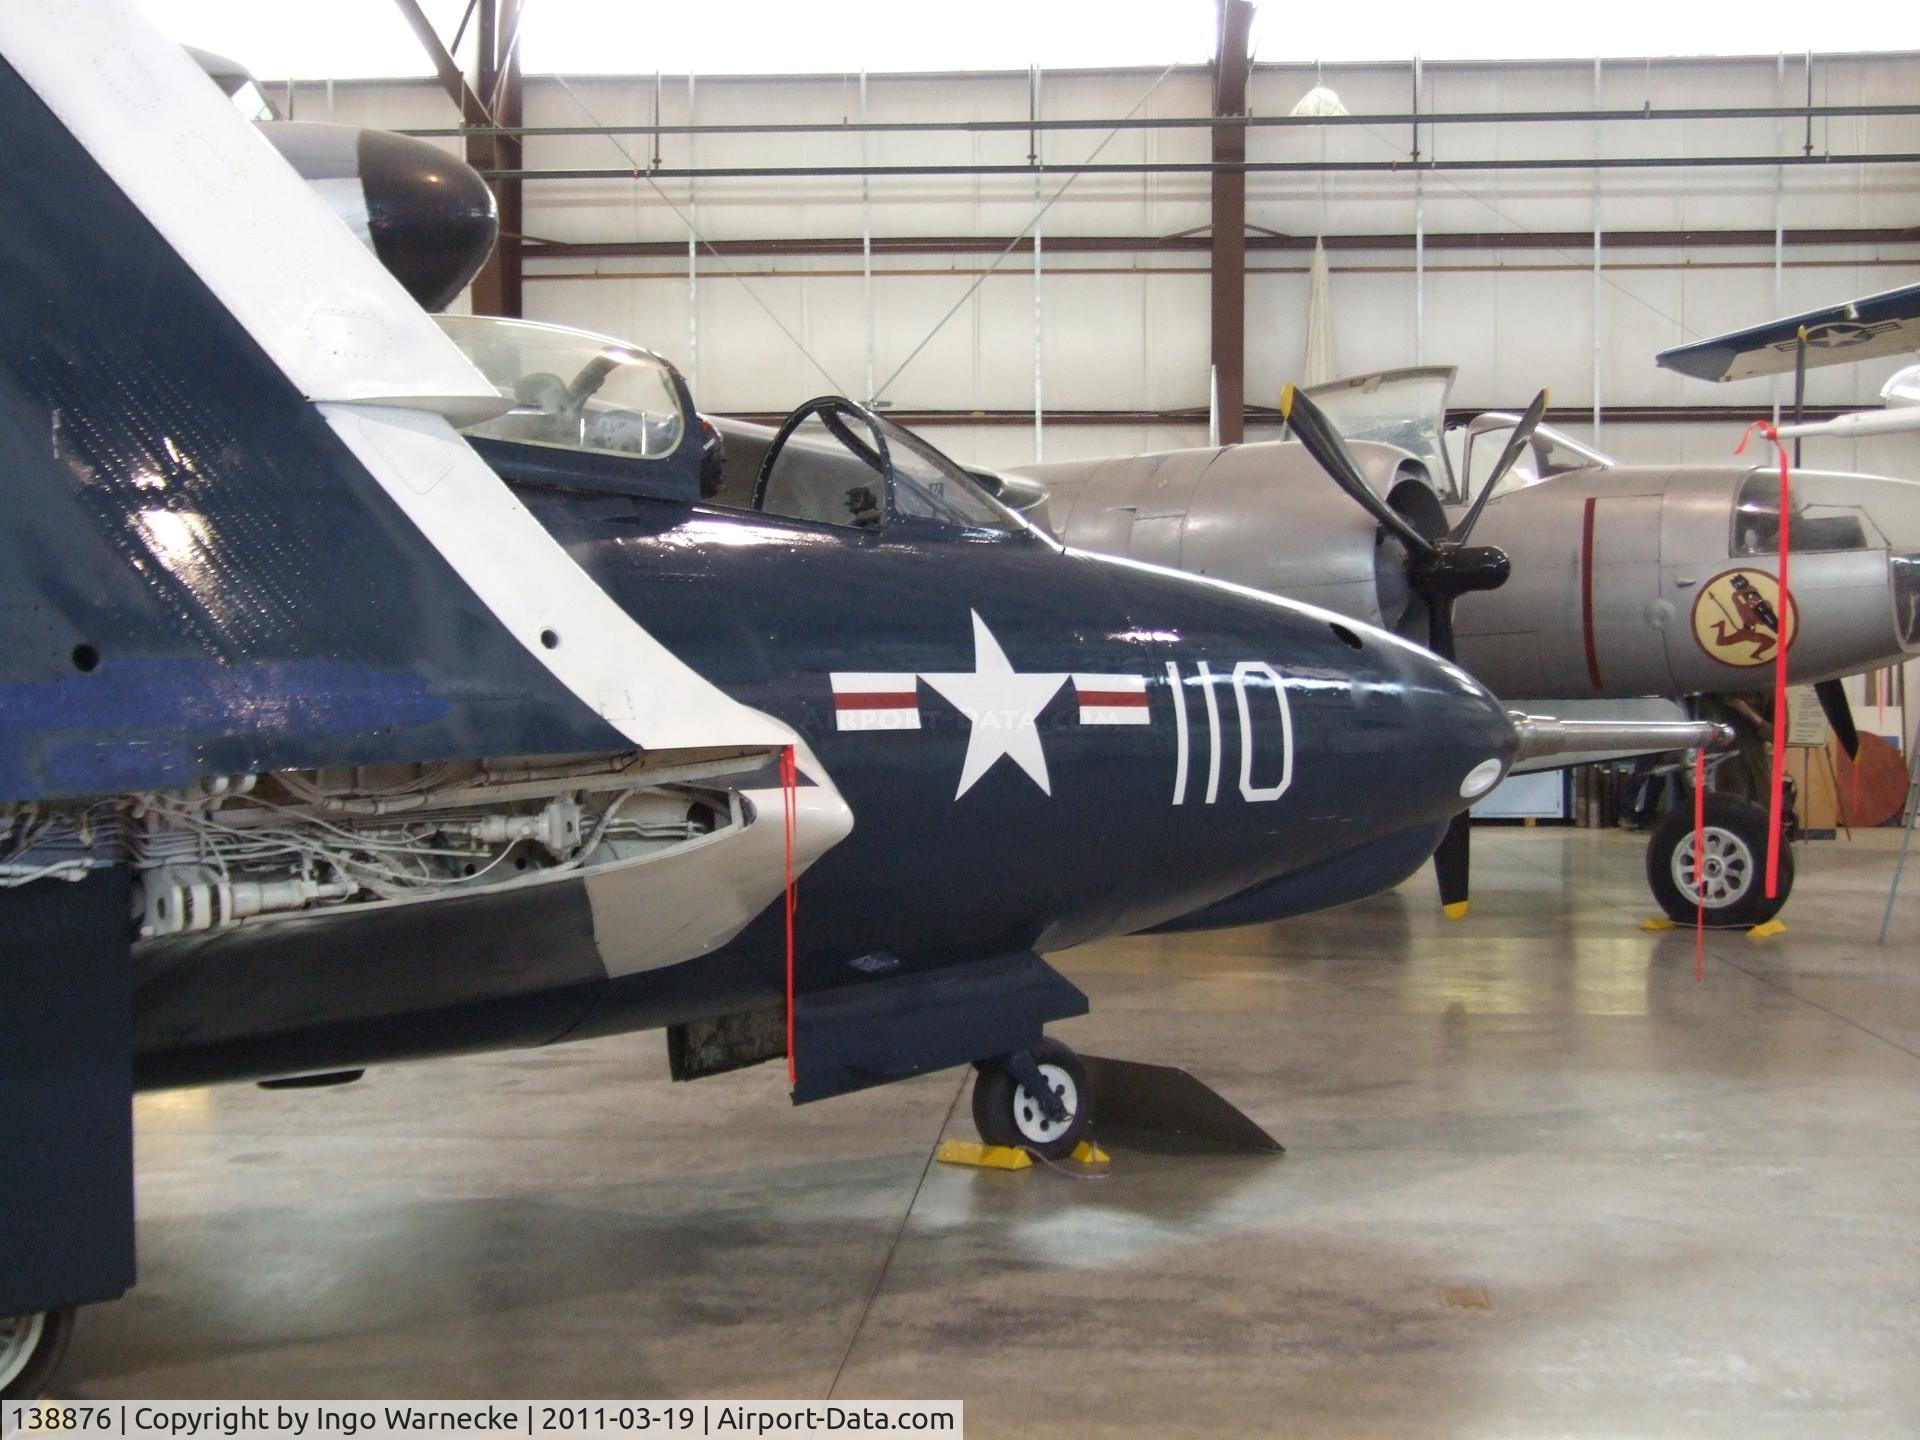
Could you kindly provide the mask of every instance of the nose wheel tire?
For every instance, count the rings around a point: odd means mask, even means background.
[[[64,1356],[74,1321],[74,1309],[70,1307],[13,1316],[0,1316],[0,1400],[26,1400],[41,1395]]]
[[[983,1063],[977,1078],[972,1101],[974,1123],[986,1144],[1028,1150],[1048,1160],[1067,1158],[1084,1137],[1090,1120],[1091,1090],[1084,1065],[1073,1051],[1056,1040],[1044,1039],[1029,1052],[1041,1083],[1050,1091],[1059,1113],[1048,1115],[1047,1106],[1000,1061]]]
[[[1683,803],[1666,817],[1651,835],[1646,862],[1649,886],[1667,916],[1682,924],[1694,923],[1697,903],[1703,904],[1707,925],[1743,929],[1770,921],[1784,905],[1793,885],[1793,853],[1782,839],[1777,896],[1769,900],[1765,893],[1768,808],[1736,797],[1709,793],[1705,800],[1705,822],[1699,871],[1696,876],[1692,805]]]

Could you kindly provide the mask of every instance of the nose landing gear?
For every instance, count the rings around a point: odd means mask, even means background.
[[[1045,1037],[1030,1050],[978,1063],[979,1074],[973,1093],[973,1119],[983,1141],[988,1145],[1029,1150],[1047,1160],[1061,1160],[1071,1155],[1084,1136],[1090,1122],[1092,1091],[1084,1063],[1068,1046]]]

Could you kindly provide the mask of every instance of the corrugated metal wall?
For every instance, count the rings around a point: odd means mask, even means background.
[[[883,394],[903,410],[1025,410],[1034,404],[1036,347],[1047,410],[1204,410],[1208,395],[1208,287],[1204,252],[1044,253],[1037,301],[1031,254],[1011,255],[929,342],[927,338],[992,257],[976,253],[875,257],[869,285],[859,255],[719,259],[686,253],[686,216],[712,240],[1015,236],[1065,177],[987,177],[670,180],[542,180],[526,185],[526,230],[546,240],[670,242],[671,257],[534,260],[528,265],[527,314],[638,338],[687,368],[704,409],[773,412],[827,389],[861,396],[926,345]],[[1776,274],[1774,246],[1606,249],[1607,232],[1906,226],[1920,221],[1920,174],[1914,166],[1831,164],[1792,168],[1252,175],[1249,225],[1282,235],[1602,231],[1600,279],[1589,242],[1554,249],[1428,250],[1419,287],[1409,249],[1341,250],[1332,257],[1336,355],[1344,372],[1427,361],[1459,365],[1458,405],[1518,406],[1543,383],[1561,404],[1625,406],[1770,402],[1769,382],[1711,388],[1655,368],[1653,352],[1692,337],[1920,278],[1920,245],[1789,247]],[[525,118],[536,125],[678,123],[1024,120],[1030,107],[1026,74],[870,77],[808,78],[528,79]],[[1422,71],[1418,107],[1429,112],[1796,104],[1807,95],[1804,59],[1755,59],[1430,65]],[[1025,163],[1029,133],[885,134],[533,138],[525,151],[532,168],[660,166]],[[1800,153],[1809,140],[1804,120],[1424,126],[1421,153],[1439,159]],[[1203,234],[1208,218],[1205,175],[1089,175],[1073,183],[1038,226],[1044,237]],[[1255,250],[1249,258],[1247,389],[1250,405],[1269,404],[1303,358],[1307,253]],[[1210,80],[1191,70],[1043,74],[1039,113],[1048,118],[1205,114]],[[1352,113],[1405,113],[1415,100],[1412,65],[1259,66],[1251,86],[1254,114],[1283,115],[1316,80],[1335,88]],[[1250,160],[1389,162],[1410,152],[1410,126],[1254,130]],[[1049,162],[1206,160],[1206,131],[1042,132],[1038,152]],[[1920,90],[1920,55],[1815,58],[1815,103],[1907,102]],[[336,118],[400,127],[451,124],[452,107],[428,81],[335,86]],[[1632,459],[1718,457],[1734,443],[1733,426],[1602,423],[1601,444]],[[1047,458],[1203,442],[1205,425],[1051,425]],[[1920,117],[1813,121],[1812,153],[1920,152]],[[937,436],[954,454],[991,463],[1032,458],[1032,425],[948,425]],[[1810,447],[1809,461],[1920,474],[1920,444],[1887,441]],[[1808,390],[1814,403],[1872,402],[1893,361],[1815,371]],[[300,87],[302,117],[326,113],[325,87]]]

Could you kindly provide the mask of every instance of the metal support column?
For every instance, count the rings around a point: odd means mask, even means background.
[[[1421,153],[1420,115],[1423,84],[1423,71],[1420,57],[1414,56],[1412,63],[1412,104],[1410,112],[1413,118],[1410,158],[1415,167],[1414,184],[1414,365],[1424,364],[1424,276],[1425,247],[1424,210],[1424,172],[1418,169]]]
[[[1246,224],[1246,128],[1240,124],[1212,128],[1211,221],[1211,357],[1218,399],[1219,437],[1221,444],[1238,444],[1244,439]],[[1214,71],[1213,116],[1236,117],[1244,116],[1250,67],[1249,40],[1253,10],[1250,0],[1218,0],[1218,27]]]
[[[488,103],[477,109],[469,102],[467,120],[470,125],[486,125],[489,106],[502,127],[522,124],[522,87],[517,42],[523,0],[479,0],[475,92]],[[517,317],[523,314],[522,288],[523,274],[522,246],[523,228],[522,185],[516,177],[491,179],[498,209],[500,229],[496,248],[472,284],[472,300],[475,313]],[[478,168],[518,170],[522,167],[521,140],[515,135],[471,136],[467,142],[467,160]]]
[[[696,182],[690,179],[687,186],[686,204],[688,233],[686,243],[687,272],[688,360],[686,377],[696,396],[702,392],[699,364],[699,304]],[[688,126],[695,124],[696,106],[696,80],[690,73],[686,78],[686,97]],[[693,163],[696,138],[688,135],[689,164]]]
[[[870,405],[874,400],[877,338],[877,326],[872,264],[873,246],[872,210],[869,178],[861,178],[861,249],[864,317],[865,321],[865,357],[863,399]],[[864,68],[859,75],[859,115],[862,125],[868,124],[868,78]],[[870,163],[868,132],[862,130],[860,143],[862,166]]]
[[[463,70],[416,0],[394,1],[432,63],[440,82],[461,113],[463,131],[477,131],[465,137],[465,160],[486,175],[496,198],[500,235],[493,252],[471,285],[474,312],[517,317],[522,314],[522,191],[523,147],[519,131],[523,127],[522,92],[518,45],[523,0],[476,0],[476,60],[470,71]],[[464,33],[464,22],[453,43],[456,48]]]
[[[1605,361],[1603,323],[1603,216],[1602,171],[1596,168],[1593,178],[1592,202],[1593,218],[1592,261],[1592,351],[1591,355],[1592,377],[1592,444],[1601,447],[1603,419],[1602,389]],[[1596,109],[1601,105],[1603,85],[1602,60],[1596,56],[1593,71],[1594,104]],[[1596,126],[1594,137],[1595,157],[1599,158],[1603,152],[1602,134]]]
[[[1772,314],[1783,314],[1785,307],[1784,270],[1785,238],[1785,167],[1776,167],[1773,206],[1774,223],[1773,294]],[[1772,382],[1771,422],[1777,427],[1781,421],[1782,382],[1777,375]],[[1783,52],[1776,56],[1775,101],[1783,101],[1785,89],[1785,61]],[[1777,153],[1784,153],[1785,142],[1784,119],[1775,119],[1775,148]]]
[[[1034,309],[1033,332],[1034,369],[1033,382],[1034,433],[1033,438],[1034,462],[1044,461],[1044,395],[1043,390],[1044,342],[1043,246],[1041,224],[1037,219],[1032,229],[1033,251],[1032,281]],[[1040,104],[1040,71],[1036,65],[1029,69],[1029,97],[1030,121],[1038,122]],[[1041,158],[1038,130],[1029,130],[1029,163],[1038,167]],[[1036,205],[1042,204],[1042,181],[1036,169],[1034,195]]]

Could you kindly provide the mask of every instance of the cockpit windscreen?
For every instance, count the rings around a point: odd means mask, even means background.
[[[911,431],[838,397],[823,397],[803,406],[790,417],[763,457],[756,493],[756,507],[768,513],[815,522],[878,529],[894,518],[928,521],[971,530],[1010,533],[1026,532],[1027,526],[1020,518],[991,498],[961,467]]]
[[[875,417],[886,437],[894,472],[896,509],[902,514],[975,529],[1009,532],[1026,528],[1020,520],[990,496],[958,464],[918,436],[883,417]]]
[[[1789,535],[1791,551],[1826,552],[1885,547],[1887,542],[1867,516],[1864,507],[1845,493],[1847,477],[1802,472],[1794,477]],[[1758,469],[1744,480],[1735,506],[1732,553],[1735,557],[1777,554],[1779,549],[1780,522],[1778,473],[1770,469]]]
[[[468,436],[644,459],[666,458],[678,449],[686,421],[666,363],[652,353],[605,337],[559,327],[493,317],[440,315],[433,318],[502,395],[515,403],[509,412],[466,429]]]
[[[1311,388],[1309,395],[1345,439],[1389,444],[1410,452],[1424,463],[1437,488],[1447,490],[1451,472],[1442,441],[1446,404],[1455,372],[1449,367],[1424,367],[1383,373]]]

